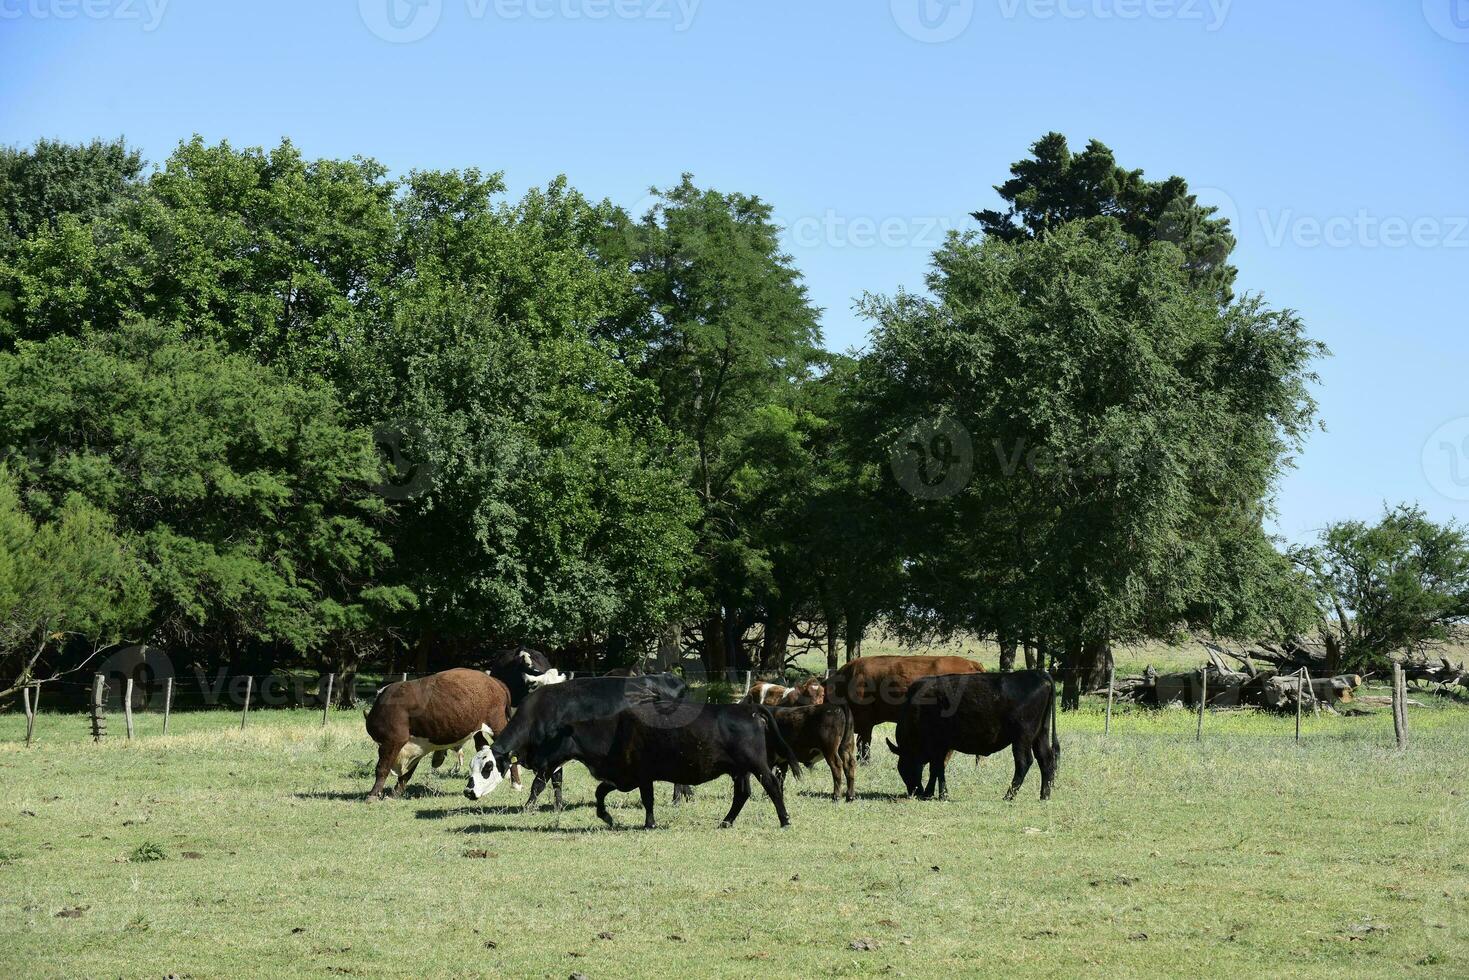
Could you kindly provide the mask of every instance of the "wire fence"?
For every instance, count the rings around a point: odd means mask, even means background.
[[[251,711],[278,709],[320,711],[320,725],[328,725],[333,708],[370,702],[384,687],[434,674],[403,672],[390,676],[360,675],[341,683],[336,673],[307,674],[228,675],[222,669],[211,675],[197,668],[191,676],[124,676],[96,674],[89,680],[66,678],[26,686],[20,693],[26,718],[24,742],[33,745],[44,696],[50,711],[85,711],[96,743],[118,733],[130,740],[137,737],[137,715],[162,715],[160,735],[167,735],[173,712],[238,711],[241,730],[248,726]],[[712,674],[699,668],[682,671],[683,680],[708,700],[740,700],[758,682],[790,684],[793,679],[783,674],[764,674],[749,670],[728,670]],[[1193,677],[1194,686],[1158,694],[1159,706],[1176,701],[1194,705],[1197,713],[1196,740],[1204,739],[1207,710],[1239,706],[1238,691],[1220,686],[1209,690],[1210,664],[1204,663]],[[1303,714],[1320,715],[1324,699],[1316,690],[1307,667],[1280,676],[1295,680],[1294,738],[1301,742]],[[1391,702],[1395,742],[1400,749],[1408,746],[1407,687],[1402,665],[1394,665]],[[1108,672],[1102,735],[1112,734],[1116,689],[1115,668]],[[629,676],[622,672],[565,671],[565,677]],[[109,721],[121,715],[124,731],[109,733]]]

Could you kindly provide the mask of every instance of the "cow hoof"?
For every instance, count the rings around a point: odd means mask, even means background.
[[[512,783],[512,788],[516,791],[520,791],[524,789],[523,783]]]
[[[785,830],[791,829],[792,825],[790,821],[786,821],[780,825],[780,829]]]
[[[723,821],[719,824],[720,829],[730,829],[734,824],[730,821]]]

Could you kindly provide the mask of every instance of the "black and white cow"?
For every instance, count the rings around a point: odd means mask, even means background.
[[[505,748],[506,757],[524,756],[532,747],[554,743],[572,722],[610,716],[637,700],[646,699],[650,694],[666,700],[679,700],[687,694],[687,685],[675,675],[665,673],[642,676],[578,678],[535,693],[519,706],[509,725],[494,738],[495,746]],[[554,807],[558,812],[564,808],[562,763],[550,768],[540,768],[521,762],[536,773],[531,792],[524,806],[526,810],[533,808],[548,782],[554,787]],[[476,738],[475,743],[479,753],[471,764],[471,787],[480,769],[488,738]],[[506,770],[503,765],[494,778],[474,799],[492,790]],[[693,795],[687,786],[675,786],[674,802]]]
[[[887,745],[898,758],[899,773],[910,796],[932,798],[936,783],[940,797],[946,797],[945,764],[951,751],[986,757],[1010,746],[1016,763],[1013,781],[1004,799],[1015,798],[1033,761],[1039,762],[1042,774],[1041,800],[1049,799],[1061,748],[1054,729],[1055,697],[1050,675],[1040,670],[999,673],[953,674],[920,678],[909,687],[897,725],[896,744],[890,738]],[[927,787],[922,786],[923,766],[931,766]]]
[[[534,694],[501,735],[475,755],[465,796],[475,801],[496,788],[513,758],[539,773],[556,770],[569,761],[582,762],[599,781],[596,799],[598,817],[613,826],[604,801],[609,792],[640,790],[645,810],[645,828],[654,828],[653,794],[656,781],[698,786],[726,774],[734,779],[734,799],[722,825],[732,825],[750,794],[749,777],[754,774],[773,801],[781,826],[789,826],[782,790],[769,765],[771,749],[786,757],[793,757],[768,709],[749,705],[712,705],[667,698],[648,688],[618,691],[604,678],[604,692],[573,692],[578,682]],[[625,702],[613,712],[598,711],[616,698]],[[606,699],[596,703],[594,693]]]

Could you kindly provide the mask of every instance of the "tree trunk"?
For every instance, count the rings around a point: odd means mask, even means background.
[[[848,613],[845,618],[845,628],[846,662],[850,663],[856,658],[861,657],[861,649],[863,640],[865,636],[865,626],[855,614]]]
[[[1026,667],[1027,670],[1044,669],[1044,657],[1037,652],[1036,640],[1030,639],[1026,639],[1023,644]]]
[[[669,672],[678,665],[682,657],[682,627],[676,623],[665,628],[659,638],[657,652],[657,672]]]
[[[727,666],[723,617],[718,611],[711,614],[704,624],[703,651],[706,674],[710,679],[725,679]]]
[[[1002,672],[1014,671],[1015,666],[1018,644],[1014,636],[1002,635],[999,639],[1000,656],[999,661],[999,667]],[[1027,644],[1027,665],[1031,658]]]
[[[826,648],[827,670],[829,674],[833,674],[839,669],[837,639],[837,633],[834,616],[828,615],[826,627]]]
[[[762,641],[760,669],[764,671],[782,671],[784,667],[791,627],[790,620],[783,616],[775,616],[767,620]]]

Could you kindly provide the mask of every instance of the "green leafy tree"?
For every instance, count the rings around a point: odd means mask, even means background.
[[[325,653],[340,639],[370,626],[381,608],[400,608],[412,600],[404,590],[377,585],[373,578],[391,556],[376,529],[384,508],[371,489],[379,480],[379,462],[368,433],[346,425],[332,392],[320,383],[291,381],[280,372],[162,326],[138,323],[104,335],[21,343],[14,352],[0,354],[0,442],[29,509],[43,522],[62,522],[79,497],[104,515],[144,570],[150,613],[137,636],[167,644],[181,654],[203,651],[235,661],[253,648]]]
[[[692,471],[688,480],[700,507],[695,582],[702,596],[705,664],[713,672],[745,666],[743,635],[761,617],[755,597],[772,591],[772,557],[756,538],[751,510],[760,510],[763,481],[752,470],[771,442],[791,439],[797,387],[808,377],[820,350],[819,311],[811,305],[800,275],[781,248],[770,206],[756,197],[698,188],[687,174],[679,185],[657,193],[658,203],[639,220],[614,221],[611,243],[603,245],[603,258],[610,266],[623,259],[634,276],[635,302],[601,327],[641,376],[655,383],[665,423],[692,448]]]
[[[628,273],[599,263],[591,243],[612,218],[611,207],[591,205],[561,180],[511,206],[496,201],[504,186],[498,176],[469,171],[413,174],[400,204],[403,262],[415,271],[386,296],[387,320],[375,328],[356,366],[359,411],[407,435],[406,452],[432,476],[398,503],[393,537],[400,575],[424,600],[416,623],[422,664],[434,650],[465,636],[492,642],[529,641],[586,654],[617,636],[621,642],[648,641],[664,623],[683,614],[695,511],[683,470],[687,458],[659,418],[657,388],[635,375],[595,333],[628,299]]]
[[[1393,655],[1420,651],[1429,644],[1450,640],[1454,629],[1469,617],[1469,535],[1457,522],[1435,523],[1418,506],[1402,505],[1387,509],[1379,522],[1345,521],[1329,524],[1321,533],[1319,544],[1297,556],[1318,588],[1326,635],[1344,667],[1366,670],[1382,669]]]
[[[1179,251],[1170,244],[1141,245],[1102,218],[1011,241],[954,236],[936,255],[929,300],[906,295],[867,302],[877,326],[860,372],[858,417],[873,447],[885,455],[897,447],[889,499],[908,516],[903,529],[910,615],[932,628],[1038,640],[1061,656],[1070,704],[1103,667],[1109,641],[1171,635],[1189,626],[1227,634],[1256,627],[1271,617],[1244,568],[1289,573],[1284,558],[1270,559],[1263,526],[1276,479],[1314,419],[1310,364],[1324,349],[1306,336],[1299,318],[1253,299],[1223,307],[1192,285]],[[930,448],[945,440],[948,456]]]
[[[18,482],[5,465],[0,465],[0,700],[6,699],[27,683],[56,679],[65,665],[46,661],[74,637],[95,645],[116,638],[144,623],[148,610],[147,593],[138,557],[115,531],[110,518],[74,493],[67,496],[52,510],[50,520],[38,520],[24,508]]]
[[[63,215],[73,215],[84,222],[103,213],[136,186],[145,166],[140,154],[120,139],[112,141],[94,140],[86,144],[70,144],[44,138],[29,148],[0,147],[0,237],[23,238],[55,222]]]
[[[1111,149],[1093,139],[1081,153],[1072,153],[1065,137],[1052,131],[1032,145],[1032,156],[1011,165],[1011,178],[995,188],[1009,206],[1005,211],[983,210],[973,213],[987,236],[1010,242],[1039,236],[1077,220],[1104,217],[1114,219],[1122,230],[1141,246],[1154,241],[1170,241],[1181,249],[1190,280],[1228,302],[1237,273],[1228,260],[1236,244],[1227,219],[1216,218],[1217,208],[1200,206],[1183,178],[1173,176],[1161,181],[1146,181],[1141,170],[1128,170],[1118,165]]]

